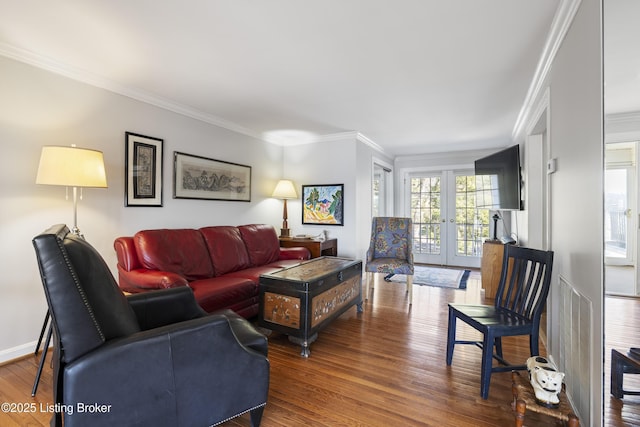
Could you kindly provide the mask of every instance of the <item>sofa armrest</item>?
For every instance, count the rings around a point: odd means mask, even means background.
[[[235,416],[251,408],[263,406],[267,398],[269,378],[269,362],[266,357],[243,346],[236,338],[225,315],[209,316],[137,333],[125,338],[113,340],[64,367],[63,403],[75,409],[77,403],[94,403],[104,405],[104,411],[71,411],[65,414],[65,426],[162,425],[211,425]]]
[[[116,254],[118,265],[125,270],[128,271],[134,270],[142,267],[137,255],[133,238],[124,236],[123,237],[119,237],[114,240],[114,247]]]
[[[144,268],[128,271],[118,265],[119,281],[120,288],[124,291],[132,293],[137,293],[151,290],[164,289],[187,286],[189,282],[182,276],[176,273],[144,269]]]
[[[127,296],[128,301],[135,312],[139,325],[142,330],[146,330],[208,315],[197,303],[194,297],[193,292],[189,287],[184,286],[176,288],[159,290],[140,293]]]
[[[279,260],[306,260],[310,259],[310,253],[308,249],[303,247],[298,247],[284,248],[280,248]]]

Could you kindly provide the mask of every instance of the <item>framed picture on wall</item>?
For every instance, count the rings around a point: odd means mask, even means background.
[[[343,218],[343,205],[344,201],[343,188],[344,184],[333,184],[329,185],[302,185],[302,224],[336,225],[340,226],[344,225]]]
[[[125,138],[125,206],[136,206],[161,207],[163,203],[163,140],[126,131]]]
[[[174,198],[237,201],[251,202],[251,167],[244,165],[178,152],[174,152]]]

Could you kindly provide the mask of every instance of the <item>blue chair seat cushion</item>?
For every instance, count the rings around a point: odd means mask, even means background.
[[[501,335],[520,335],[531,330],[533,322],[529,319],[514,312],[501,309],[488,305],[450,304],[448,305],[455,310],[457,316],[475,328],[481,331],[491,328],[502,331]]]
[[[406,260],[393,258],[375,258],[375,259],[368,261],[366,265],[366,271],[371,272],[388,274],[390,273],[412,275],[414,274],[414,268],[413,264]]]

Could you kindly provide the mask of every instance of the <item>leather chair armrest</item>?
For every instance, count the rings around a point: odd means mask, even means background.
[[[126,292],[137,293],[151,290],[164,289],[187,286],[189,282],[182,276],[178,274],[170,272],[144,269],[139,269],[128,271],[125,270],[118,264],[119,282],[119,287]]]
[[[135,313],[138,320],[139,325],[142,330],[146,330],[208,315],[197,303],[194,297],[193,292],[189,287],[179,287],[176,288],[145,292],[126,296]]]
[[[75,411],[71,414],[65,413],[65,427],[129,425],[212,425],[242,413],[248,408],[256,408],[266,404],[269,381],[269,362],[267,358],[239,343],[225,315],[212,315],[142,332],[108,342],[103,346],[65,366],[64,375],[64,403],[75,409],[77,402],[104,405],[104,412]],[[153,411],[149,408],[153,401]]]
[[[279,260],[306,260],[310,259],[310,253],[308,249],[303,247],[293,247],[289,248],[280,248]]]

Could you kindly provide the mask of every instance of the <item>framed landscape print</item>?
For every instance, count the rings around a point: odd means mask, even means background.
[[[161,207],[163,203],[162,195],[163,191],[163,140],[134,133],[125,132],[125,206],[140,206]]]
[[[251,167],[239,164],[178,152],[174,152],[174,198],[238,201],[251,202]]]
[[[334,184],[330,185],[302,185],[302,224],[340,225],[344,225],[343,218],[343,204],[344,200],[343,191],[344,184]]]

